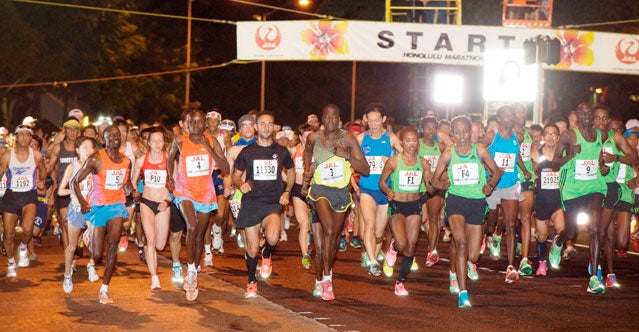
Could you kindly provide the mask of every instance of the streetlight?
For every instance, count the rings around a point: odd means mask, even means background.
[[[446,118],[450,120],[450,115],[452,106],[461,104],[463,96],[463,76],[456,74],[438,74],[434,79],[433,100],[437,103],[446,105]]]

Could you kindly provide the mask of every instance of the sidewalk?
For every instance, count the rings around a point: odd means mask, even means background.
[[[138,262],[135,244],[131,244],[126,253],[119,253],[116,272],[112,278],[109,292],[115,303],[107,306],[98,303],[98,293],[102,281],[89,283],[85,267],[87,258],[78,259],[78,271],[73,275],[74,289],[70,295],[62,291],[63,265],[62,247],[58,246],[54,238],[43,239],[45,247],[37,249],[38,261],[32,263],[31,267],[18,269],[18,279],[8,279],[4,276],[6,272],[6,257],[0,257],[0,301],[1,307],[0,326],[12,331],[35,331],[86,330],[107,329],[111,330],[190,331],[208,330],[219,331],[237,330],[252,331],[311,331],[330,330],[327,326],[288,310],[261,297],[250,299],[243,299],[244,290],[205,273],[199,274],[199,297],[193,302],[186,301],[185,294],[181,287],[171,283],[171,262],[158,254],[158,269],[162,290],[150,291],[150,278],[146,265]],[[104,267],[98,266],[98,274],[102,277]]]

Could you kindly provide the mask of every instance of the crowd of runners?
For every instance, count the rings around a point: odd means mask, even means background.
[[[391,125],[384,104],[372,103],[365,107],[362,119],[343,124],[339,106],[328,104],[317,114],[309,114],[305,123],[293,128],[267,111],[251,111],[236,122],[223,118],[220,110],[184,110],[177,126],[168,127],[158,123],[134,123],[121,117],[83,126],[84,114],[78,109],[71,110],[59,129],[48,131],[30,115],[12,132],[0,127],[0,209],[2,213],[2,252],[7,258],[6,278],[15,278],[37,258],[36,250],[44,233],[51,228],[64,246],[63,292],[72,293],[77,261],[86,247],[91,257],[84,263],[90,283],[101,280],[96,267],[104,266],[98,296],[100,303],[113,303],[108,288],[118,255],[132,239],[149,270],[151,290],[161,290],[157,253],[169,245],[172,261],[171,282],[181,284],[188,302],[198,298],[198,274],[203,267],[213,266],[213,255],[224,253],[224,236],[234,237],[238,247],[244,248],[247,276],[246,299],[258,296],[258,278],[270,278],[279,241],[288,241],[286,231],[293,219],[299,227],[300,270],[315,268],[316,280],[308,289],[326,301],[335,299],[332,276],[337,252],[346,250],[347,245],[361,250],[361,267],[373,277],[396,277],[394,295],[408,296],[408,274],[418,269],[416,253],[425,254],[426,268],[440,263],[439,242],[450,242],[449,292],[458,294],[458,308],[471,308],[468,280],[478,281],[477,263],[482,253],[499,259],[505,242],[505,283],[516,283],[522,275],[544,276],[577,253],[573,244],[580,230],[588,229],[590,257],[586,287],[589,293],[604,294],[607,287],[619,287],[614,268],[615,258],[624,256],[629,245],[639,251],[639,235],[631,225],[637,212],[639,120],[613,120],[609,107],[580,103],[567,117],[553,116],[544,123],[527,126],[527,111],[524,105],[502,105],[485,124],[465,116],[439,120],[432,109],[425,112],[416,126]],[[419,236],[427,236],[427,248],[416,248]],[[179,257],[184,244],[187,257]]]

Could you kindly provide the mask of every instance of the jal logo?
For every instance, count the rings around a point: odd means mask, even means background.
[[[595,161],[591,160],[585,160],[583,161],[582,161],[581,165],[584,166],[596,166]]]
[[[281,41],[281,35],[280,31],[276,25],[268,23],[266,23],[259,26],[255,33],[256,44],[262,49],[267,51],[275,49],[278,47]]]
[[[639,39],[635,37],[625,37],[618,42],[616,47],[615,54],[617,58],[621,63],[628,64],[633,64],[639,61]]]

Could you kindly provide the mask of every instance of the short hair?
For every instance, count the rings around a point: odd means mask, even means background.
[[[36,141],[38,145],[38,149],[42,149],[43,140],[38,136],[34,135],[32,135],[32,140],[35,140]]]
[[[265,115],[270,116],[274,119],[275,119],[275,116],[273,112],[267,110],[263,110],[265,111],[260,112],[257,114],[255,119],[257,123],[257,121],[258,119]]]
[[[411,133],[411,132],[416,134],[417,136],[419,135],[418,131],[415,127],[411,126],[404,126],[399,132],[399,137],[402,141],[406,134]]]
[[[118,118],[114,120],[112,125],[116,127],[123,126],[125,126],[128,132],[129,128],[129,124],[126,120]]]
[[[436,118],[432,117],[422,117],[420,121],[419,126],[420,128],[424,128],[427,123],[431,123],[435,124],[435,127],[438,128],[439,126],[439,124]]]
[[[499,107],[496,112],[496,115],[499,116],[506,110],[508,109],[512,109],[514,112],[515,108],[511,105],[507,104]]]
[[[378,112],[380,113],[382,117],[386,116],[386,108],[382,103],[376,102],[372,102],[367,105],[365,109],[364,114],[367,114],[371,112]]]
[[[462,122],[466,125],[469,130],[472,129],[472,124],[471,119],[464,115],[459,115],[451,120],[451,127],[455,128],[454,127],[456,123],[461,121]]]
[[[534,124],[530,126],[530,130],[539,131],[539,132],[543,132],[543,129],[541,125],[537,124]]]
[[[88,141],[90,141],[95,149],[97,146],[97,141],[93,138],[86,136],[79,136],[75,141],[75,147],[79,149],[83,142]]]

